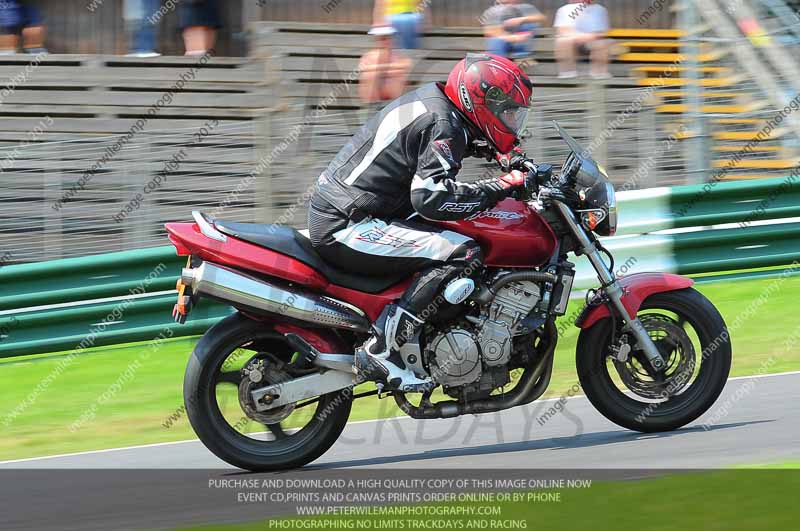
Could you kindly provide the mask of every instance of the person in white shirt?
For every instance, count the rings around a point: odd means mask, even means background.
[[[593,78],[599,79],[608,78],[609,42],[606,38],[606,34],[609,28],[609,20],[606,8],[590,0],[585,1],[571,0],[569,3],[559,8],[555,15],[554,26],[556,30],[555,52],[559,67],[559,78],[574,78],[577,74],[576,57],[579,52],[589,52],[591,64],[590,73]]]

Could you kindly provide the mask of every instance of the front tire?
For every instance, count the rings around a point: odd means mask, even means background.
[[[315,405],[306,405],[304,411],[313,414],[306,425],[300,429],[287,429],[281,426],[289,419],[261,424],[264,439],[258,439],[247,432],[253,421],[240,411],[238,415],[243,421],[231,423],[219,400],[218,385],[232,384],[237,396],[242,377],[240,366],[256,359],[272,360],[273,364],[290,361],[293,352],[282,334],[276,333],[263,323],[251,320],[238,313],[226,318],[207,331],[196,346],[188,362],[184,382],[184,398],[187,415],[196,434],[206,447],[221,459],[234,466],[253,471],[270,471],[297,468],[315,460],[333,445],[346,425],[352,405],[352,391],[348,389],[320,396]],[[301,414],[299,410],[288,416]],[[233,402],[239,407],[239,398]]]
[[[648,392],[646,376],[641,383],[630,377],[622,363],[611,358],[612,319],[606,318],[580,333],[577,349],[577,366],[580,382],[588,399],[603,416],[622,427],[641,432],[657,432],[674,430],[695,420],[708,410],[718,398],[726,383],[731,366],[731,342],[724,320],[712,303],[693,288],[654,294],[645,300],[637,316],[654,323],[664,323],[663,328],[674,332],[681,339],[670,338],[661,329],[657,345],[665,358],[672,360],[675,354],[665,352],[678,344],[681,356],[694,355],[694,361],[682,364],[681,377],[675,376],[674,383],[653,381]],[[682,335],[677,326],[685,327],[687,323],[694,332]],[[697,345],[689,348],[685,340],[691,336]],[[631,365],[645,365],[637,362],[635,353],[630,360]],[[625,386],[623,376],[636,385]]]

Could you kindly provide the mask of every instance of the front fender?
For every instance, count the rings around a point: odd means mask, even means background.
[[[643,301],[652,294],[677,290],[690,287],[695,283],[692,279],[675,274],[665,273],[637,273],[622,277],[618,282],[625,292],[621,299],[630,316],[634,316],[639,310]],[[608,304],[593,306],[587,306],[575,322],[576,326],[583,329],[588,329],[599,320],[610,316],[610,309]]]

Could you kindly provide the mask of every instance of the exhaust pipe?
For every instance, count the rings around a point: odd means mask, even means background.
[[[336,300],[318,295],[280,287],[232,269],[204,261],[199,267],[182,269],[181,282],[191,288],[194,293],[208,296],[228,303],[238,308],[255,313],[277,315],[322,326],[368,332],[370,325],[369,319],[354,307]]]

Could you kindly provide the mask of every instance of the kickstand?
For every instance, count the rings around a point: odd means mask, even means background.
[[[433,407],[433,405],[430,400],[431,395],[432,397],[433,389],[423,392],[422,397],[420,403],[420,407]]]
[[[377,398],[379,399],[383,399],[387,397],[392,395],[392,393],[388,392],[384,394],[383,392],[384,384],[381,382],[376,382],[375,384],[377,391]]]

